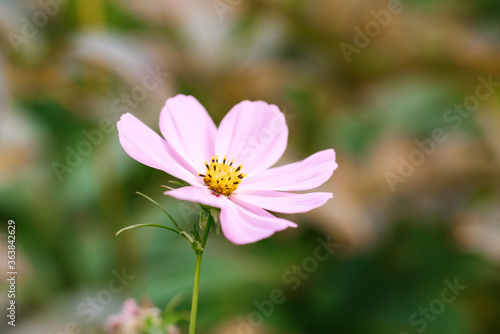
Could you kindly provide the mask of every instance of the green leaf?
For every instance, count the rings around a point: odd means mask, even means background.
[[[169,230],[178,234],[182,234],[182,233],[174,229],[163,225],[155,224],[137,224],[135,225],[131,225],[121,229],[115,234],[117,236],[123,232],[127,230],[129,230],[140,227],[157,227]]]
[[[171,299],[165,308],[164,312],[166,314],[174,312],[175,310],[180,304],[182,300],[185,293],[184,292],[180,292]]]
[[[166,214],[176,227],[179,230],[177,231],[182,231],[182,230],[179,225],[169,213],[158,203],[143,193],[137,192],[136,193],[147,199],[157,206]]]
[[[214,221],[215,225],[216,231],[217,236],[219,237],[221,232],[220,218],[220,214],[221,210],[220,209],[211,207],[210,210],[210,212]]]
[[[200,236],[198,232],[197,225],[197,224],[195,221],[193,224],[193,234],[195,238],[195,240],[200,241]]]
[[[169,183],[180,186],[181,187],[188,186],[190,185],[186,182],[174,180],[169,180],[168,183]]]
[[[190,243],[194,244],[195,242],[195,241],[192,236],[188,233],[184,231],[180,231],[182,232],[179,232],[179,234],[185,237]]]
[[[205,228],[208,221],[208,216],[204,211],[200,211],[200,214],[199,227],[202,232]]]

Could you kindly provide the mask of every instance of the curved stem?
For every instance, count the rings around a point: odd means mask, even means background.
[[[213,221],[213,217],[210,215],[207,222],[201,243],[201,249],[196,250],[196,262],[193,292],[191,309],[189,330],[189,334],[195,334],[195,330],[197,313],[199,292],[199,287],[201,267],[202,259],[204,250]]]

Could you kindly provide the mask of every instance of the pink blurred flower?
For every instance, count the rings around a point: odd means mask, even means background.
[[[222,230],[227,239],[236,244],[247,244],[266,238],[277,232],[297,225],[291,221],[273,216],[266,210],[288,214],[306,212],[322,205],[332,197],[331,193],[316,192],[304,194],[289,193],[285,191],[301,191],[316,188],[330,178],[337,166],[334,149],[317,152],[304,160],[279,167],[271,168],[282,156],[287,146],[288,130],[284,115],[277,106],[260,101],[243,101],[232,108],[217,127],[203,106],[192,96],[179,95],[168,99],[160,114],[160,128],[163,138],[129,113],[122,115],[118,125],[120,143],[129,156],[146,165],[166,172],[189,183],[190,186],[164,192],[165,194],[181,200],[195,202],[221,209],[220,217]]]
[[[112,315],[108,318],[105,326],[108,333],[116,333],[123,328],[130,327],[130,324],[135,323],[135,318],[139,315],[140,311],[139,307],[134,299],[127,299],[124,303],[120,312],[120,313]]]
[[[173,325],[169,325],[167,328],[167,334],[181,334],[180,328],[177,326]]]
[[[119,313],[112,315],[107,319],[105,327],[106,331],[111,334],[132,334],[141,333],[143,330],[147,320],[153,321],[155,323],[161,323],[160,310],[149,305],[149,303],[142,303],[147,305],[139,306],[134,299],[127,299],[124,303]]]

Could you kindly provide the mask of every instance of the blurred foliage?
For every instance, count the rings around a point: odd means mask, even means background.
[[[118,312],[124,299],[148,296],[161,308],[181,291],[185,292],[181,308],[188,309],[195,259],[186,242],[166,232],[146,229],[114,237],[119,228],[138,223],[168,223],[160,210],[134,193],[139,190],[157,200],[188,228],[196,218],[190,209],[162,195],[162,187],[172,177],[133,161],[119,146],[116,130],[105,132],[101,121],[115,122],[128,110],[158,131],[158,114],[166,98],[179,93],[195,95],[218,123],[235,103],[248,98],[277,104],[286,115],[291,136],[283,163],[302,159],[320,149],[336,148],[340,168],[321,190],[334,192],[336,197],[323,207],[307,214],[290,217],[300,226],[253,245],[237,246],[213,235],[209,241],[202,273],[199,329],[205,333],[236,333],[242,321],[258,310],[254,303],[268,300],[273,289],[281,289],[286,297],[253,333],[416,333],[421,327],[411,323],[411,315],[440,297],[446,281],[457,279],[468,288],[427,326],[425,333],[498,334],[500,305],[500,208],[500,91],[496,85],[491,95],[454,130],[444,118],[446,111],[475,93],[479,76],[500,81],[500,2],[492,0],[466,1],[401,1],[404,11],[391,17],[391,22],[348,62],[339,46],[343,41],[354,45],[355,27],[362,29],[374,19],[372,12],[387,9],[387,1],[270,0],[222,2],[230,7],[221,14],[212,2],[161,0],[148,1],[74,0],[57,6],[57,13],[15,48],[11,32],[22,36],[23,26],[44,10],[40,5],[56,1],[0,1],[0,219],[4,236],[8,219],[16,220],[19,270],[18,301],[18,326],[11,328],[2,321],[0,331],[5,334],[62,332],[67,321],[74,321],[86,333],[102,333],[106,316]],[[414,142],[429,139],[436,128],[442,128],[447,136],[413,173],[391,191],[385,173],[397,173],[400,156],[406,159],[418,148]],[[282,276],[309,257],[327,235],[341,244],[338,250],[301,281],[295,292]],[[90,298],[96,298],[122,268],[135,278],[90,318],[79,308]],[[140,87],[149,68],[168,72],[146,96],[129,104],[124,99]],[[103,137],[71,167],[67,155],[88,140],[83,131],[97,131]],[[59,180],[54,161],[70,167]],[[3,237],[0,253],[6,252]],[[8,301],[2,292],[1,305]]]

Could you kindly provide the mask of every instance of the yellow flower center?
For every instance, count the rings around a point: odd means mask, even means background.
[[[210,163],[205,162],[206,170],[205,174],[197,174],[202,177],[205,183],[214,193],[221,194],[225,196],[230,196],[236,189],[246,175],[241,172],[242,166],[232,167],[234,160],[229,163],[226,162],[226,157],[224,157],[223,161],[220,163],[217,156],[211,158]]]

